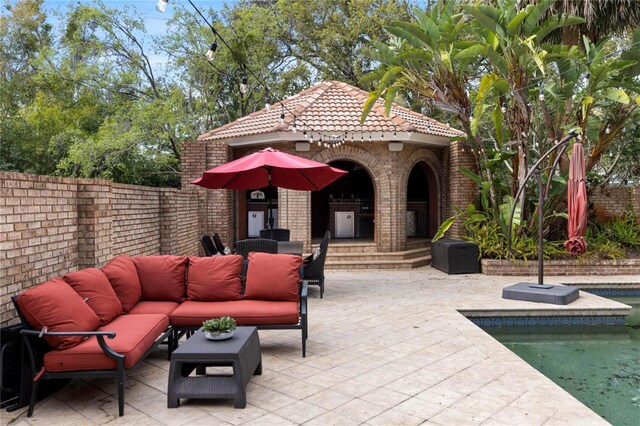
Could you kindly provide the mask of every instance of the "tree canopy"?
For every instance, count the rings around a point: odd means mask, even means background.
[[[353,2],[286,0],[268,2],[248,0],[237,1],[217,10],[202,11],[233,51],[217,40],[218,48],[210,62],[203,54],[216,39],[202,18],[185,2],[171,2],[174,14],[167,25],[167,32],[159,36],[150,36],[143,18],[134,7],[114,8],[98,0],[91,3],[73,3],[56,12],[59,25],[51,26],[41,0],[19,0],[5,5],[0,21],[0,169],[67,176],[108,178],[120,182],[159,186],[180,186],[180,143],[264,107],[268,88],[275,100],[294,94],[321,80],[337,79],[354,84],[376,65],[361,52],[370,39],[386,37],[382,26],[391,19],[406,19],[409,15],[409,1],[364,0]],[[247,91],[242,94],[240,87],[245,74],[248,80]]]

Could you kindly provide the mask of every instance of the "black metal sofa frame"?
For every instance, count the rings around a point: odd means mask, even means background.
[[[31,417],[36,403],[38,388],[38,381],[42,379],[103,378],[115,378],[117,382],[119,416],[124,416],[125,388],[125,377],[124,356],[110,348],[104,338],[112,339],[116,336],[116,332],[98,331],[76,332],[50,332],[45,329],[39,330],[32,329],[23,315],[14,296],[12,301],[24,328],[20,331],[23,336],[23,342],[27,350],[31,367],[33,380],[31,386],[31,393],[27,417]],[[102,351],[116,361],[117,366],[116,370],[90,370],[55,372],[48,372],[44,370],[41,357],[42,347],[47,345],[42,338],[46,336],[95,336]],[[153,345],[146,351],[136,365],[142,361],[162,343],[169,338],[169,349],[174,347],[172,326],[169,326],[155,341]]]

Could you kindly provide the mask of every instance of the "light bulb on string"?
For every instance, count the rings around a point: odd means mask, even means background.
[[[309,136],[309,143],[312,144],[313,144],[313,132],[311,132]]]
[[[610,126],[608,123],[607,126],[605,130],[606,135],[607,134],[610,134],[611,131]]]
[[[393,135],[394,140],[397,139],[397,133],[395,129]]]
[[[501,111],[503,114],[506,113],[507,109],[506,106],[502,105],[501,107]]]
[[[168,0],[158,0],[158,2],[156,5],[156,10],[161,13],[163,13],[165,12],[167,8]]]
[[[265,108],[268,112],[271,108],[271,104],[270,99],[269,97],[266,97],[265,102]]]
[[[246,76],[245,74],[242,78],[240,86],[240,91],[242,94],[246,94],[247,92],[247,83],[248,81]]]
[[[216,41],[213,41],[209,49],[206,53],[206,55],[205,55],[208,61],[212,61],[214,58],[215,53],[217,49],[217,45]]]
[[[541,89],[540,88],[538,98],[541,102],[545,100],[545,96],[543,90]]]
[[[293,134],[297,133],[297,128],[295,119],[295,115],[291,126],[292,132]]]
[[[368,139],[370,143],[372,140],[372,135],[370,131],[369,133],[369,138]]]
[[[307,128],[303,129],[303,136],[306,140],[307,138],[307,133],[306,129]]]

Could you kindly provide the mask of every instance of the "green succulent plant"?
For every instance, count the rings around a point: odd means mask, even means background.
[[[202,325],[204,331],[213,335],[217,335],[233,331],[237,327],[236,322],[233,318],[226,316],[218,318],[213,318],[209,320],[204,321]]]

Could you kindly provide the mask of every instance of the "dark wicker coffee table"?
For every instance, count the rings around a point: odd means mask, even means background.
[[[238,327],[231,339],[220,341],[213,341],[207,340],[203,332],[199,330],[172,353],[171,357],[168,387],[168,408],[175,408],[180,406],[180,398],[211,399],[233,399],[235,408],[246,408],[246,387],[252,375],[258,375],[262,374],[260,343],[256,327]],[[233,368],[233,375],[207,375],[205,370],[207,366],[229,366]],[[195,370],[196,376],[189,376]]]

